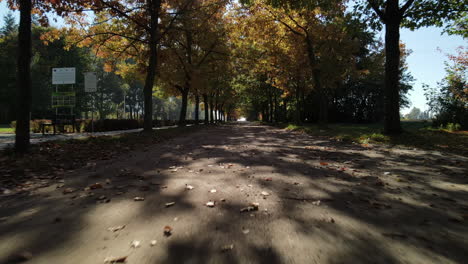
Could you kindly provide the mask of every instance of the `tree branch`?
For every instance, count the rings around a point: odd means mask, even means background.
[[[400,14],[403,16],[405,13],[411,6],[414,2],[414,0],[407,0],[407,1],[400,9]]]
[[[377,3],[373,0],[368,0],[368,2],[371,7],[376,13],[380,18],[380,19],[384,21],[386,20],[385,16],[386,17],[385,13],[378,7]]]

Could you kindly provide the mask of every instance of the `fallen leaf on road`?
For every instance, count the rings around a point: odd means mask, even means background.
[[[262,190],[261,195],[265,196],[269,196],[271,194],[267,193],[269,192],[263,191]]]
[[[186,185],[185,189],[187,190],[191,190],[195,188],[194,187],[190,185]]]
[[[241,231],[245,234],[247,234],[251,231],[248,229],[244,229]]]
[[[140,241],[135,240],[131,242],[131,246],[132,248],[136,248],[140,247],[141,243]]]
[[[151,240],[150,245],[151,246],[155,246],[157,243],[157,241],[155,240]]]
[[[230,245],[226,245],[222,247],[221,246],[221,251],[224,252],[232,250],[234,247],[234,245],[232,244],[228,244]]]
[[[146,199],[143,197],[134,197],[134,201],[143,201]]]
[[[270,177],[263,179],[266,181],[272,181],[272,178]]]
[[[240,210],[241,213],[244,212],[257,211],[259,206],[259,204],[257,203],[252,203],[250,204],[249,205],[249,206],[242,208]]]
[[[103,188],[101,183],[95,183],[93,184],[92,184],[88,187],[91,189],[98,189]]]
[[[320,202],[322,201],[318,200],[311,203],[314,205],[318,206],[322,203]]]
[[[163,230],[164,235],[166,236],[170,236],[172,233],[173,228],[170,226],[165,226]]]
[[[104,195],[103,195],[99,197],[98,196],[97,200],[105,200],[107,197]]]
[[[175,205],[175,202],[168,202],[170,203],[166,203],[165,206],[168,207]]]
[[[384,172],[384,175],[389,175],[391,173],[389,172]]]
[[[326,162],[320,162],[320,165],[325,166],[330,165]]]
[[[108,264],[117,263],[122,263],[126,262],[127,256],[122,256],[124,257],[108,257],[104,259],[104,263],[110,263]]]
[[[216,193],[218,191],[216,189],[212,189],[211,188],[210,193]]]
[[[71,188],[66,188],[63,190],[63,194],[66,194],[71,193],[75,191],[75,189]]]
[[[214,207],[215,206],[215,202],[214,201],[210,201],[206,203],[206,206],[209,207]]]
[[[106,230],[114,232],[124,229],[126,225],[123,225],[119,226],[110,227]]]

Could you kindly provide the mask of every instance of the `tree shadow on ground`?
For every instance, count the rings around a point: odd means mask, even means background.
[[[0,263],[11,263],[10,255],[26,249],[34,254],[33,263],[47,263],[47,258],[69,252],[71,258],[80,247],[90,254],[79,259],[70,259],[69,263],[89,263],[102,261],[90,258],[113,252],[128,252],[128,243],[135,237],[141,236],[147,239],[158,234],[158,248],[131,251],[129,259],[141,263],[333,263],[356,262],[362,263],[447,262],[463,263],[468,257],[467,228],[459,217],[460,213],[467,210],[468,193],[462,187],[467,185],[467,174],[466,159],[446,154],[424,153],[422,157],[411,153],[394,151],[382,148],[368,149],[364,147],[262,126],[248,124],[242,125],[213,127],[208,133],[198,132],[186,138],[173,139],[146,152],[129,152],[114,160],[102,162],[68,176],[65,180],[65,186],[55,191],[34,193],[23,197],[13,197],[1,202],[0,215],[11,217],[0,223],[0,241],[10,241],[1,243]],[[92,190],[94,195],[74,198],[60,193],[63,188],[71,187],[82,190],[95,182],[103,182],[105,188]],[[118,237],[112,233],[103,235],[99,230],[123,223],[128,225]],[[254,201],[261,203],[258,211],[240,213],[240,209]],[[219,196],[199,195],[195,192],[204,192],[217,185],[221,192]],[[170,237],[162,237],[164,222],[174,227],[174,234]],[[196,183],[196,190],[189,192],[184,189],[184,183]],[[216,208],[208,208],[203,204],[210,199],[218,201]],[[266,189],[271,195],[264,199],[258,193]],[[141,203],[131,201],[136,196],[146,197]],[[176,202],[174,208],[164,208],[166,202]],[[228,177],[223,177],[223,173],[236,170]],[[89,241],[93,246],[75,244]],[[112,181],[108,186],[104,184],[107,177]],[[453,188],[446,189],[446,184],[455,184]],[[84,195],[90,191],[76,191]],[[102,200],[95,200],[101,196],[107,196]],[[227,169],[225,164],[234,164]]]

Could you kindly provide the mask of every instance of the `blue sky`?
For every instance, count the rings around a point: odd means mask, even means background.
[[[411,101],[411,107],[407,109],[401,109],[404,114],[408,112],[414,106],[426,111],[427,107],[424,95],[424,92],[422,88],[422,84],[427,84],[431,86],[436,86],[439,81],[445,76],[445,69],[446,53],[454,54],[458,46],[468,46],[468,41],[459,36],[455,36],[441,35],[443,29],[431,27],[429,28],[424,28],[413,31],[405,29],[401,29],[401,40],[406,44],[407,48],[413,50],[412,54],[408,57],[407,62],[409,66],[409,70],[416,80],[414,84],[413,89],[410,93],[409,97]],[[0,17],[2,17],[9,11],[4,0],[0,4]],[[383,32],[380,37],[384,39]],[[2,19],[0,25],[4,24]],[[437,49],[441,48],[442,52]]]

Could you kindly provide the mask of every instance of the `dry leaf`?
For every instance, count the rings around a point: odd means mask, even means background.
[[[173,228],[170,226],[165,226],[163,230],[164,235],[166,236],[170,236],[172,233]]]
[[[124,229],[126,225],[123,225],[119,226],[109,227],[107,230],[114,232]]]
[[[248,229],[244,229],[241,231],[245,234],[247,234],[251,231]]]
[[[71,193],[75,191],[75,189],[71,188],[66,188],[63,190],[63,194],[66,194]]]
[[[218,191],[216,189],[212,189],[211,188],[210,193],[216,193]]]
[[[101,183],[95,183],[91,185],[88,187],[91,189],[98,189],[103,188],[103,187]]]
[[[150,245],[151,246],[155,246],[157,244],[157,240],[151,240]]]
[[[168,202],[170,203],[166,203],[165,206],[168,207],[175,205],[175,202]]]
[[[124,257],[106,257],[108,258],[104,259],[104,263],[110,263],[108,264],[117,263],[122,263],[126,262],[127,256],[122,256]]]
[[[320,165],[325,166],[330,165],[326,162],[320,162]]]
[[[146,199],[143,197],[134,197],[134,201],[143,201]]]
[[[187,190],[191,190],[195,188],[194,187],[190,185],[186,185],[185,189]]]
[[[234,245],[232,244],[228,244],[230,245],[226,245],[222,247],[221,246],[221,251],[224,252],[232,250],[234,247]]]
[[[131,246],[132,248],[136,248],[140,247],[141,243],[140,241],[135,240],[131,242]]]
[[[240,209],[240,212],[244,212],[257,211],[259,207],[259,203],[252,202],[254,203],[250,203],[249,206],[244,208]]]
[[[261,195],[265,196],[269,196],[271,194],[267,193],[269,192],[263,191],[262,190]]]
[[[214,207],[215,206],[215,202],[214,201],[210,201],[206,203],[206,206],[209,207]]]
[[[270,177],[266,178],[265,177],[265,181],[272,181],[272,178]]]

